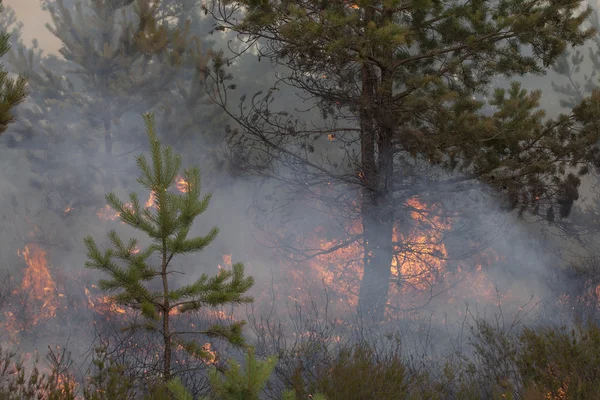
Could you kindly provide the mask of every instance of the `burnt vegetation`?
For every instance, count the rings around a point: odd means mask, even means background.
[[[0,171],[0,274],[0,400],[229,399],[351,399],[600,399],[600,241],[598,196],[600,169],[600,25],[598,13],[581,0],[456,0],[44,0],[39,2],[47,21],[47,33],[58,39],[58,51],[23,42],[23,25],[9,5],[0,12]]]

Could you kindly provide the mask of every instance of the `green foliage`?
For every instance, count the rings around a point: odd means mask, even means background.
[[[598,88],[598,72],[600,68],[600,21],[598,11],[592,13],[587,21],[595,31],[591,41],[588,42],[585,50],[576,48],[570,49],[564,52],[553,67],[554,72],[558,74],[561,79],[551,81],[552,88],[561,95],[560,102],[560,106],[570,109],[577,106],[578,104],[591,94],[594,89]],[[588,53],[588,57],[584,57],[584,53]]]
[[[70,385],[66,380],[61,383],[58,378],[58,373],[52,370],[49,375],[41,372],[36,359],[32,368],[25,366],[21,359],[17,358],[15,352],[5,352],[0,346],[0,399],[5,400],[36,400],[40,399],[49,400],[75,400],[75,396]]]
[[[215,367],[209,371],[209,375],[212,391],[212,395],[208,397],[204,397],[203,400],[259,400],[259,395],[267,383],[277,363],[277,358],[273,356],[268,358],[264,361],[261,361],[256,358],[253,348],[249,348],[246,357],[246,365],[244,369],[233,359],[229,360],[229,368],[222,376]],[[176,400],[190,400],[193,399],[177,379],[173,379],[167,384],[170,390]],[[292,390],[286,390],[282,395],[282,400],[296,400],[296,393]],[[327,400],[323,395],[318,394],[311,398],[317,400]]]
[[[600,398],[600,371],[598,367],[600,360],[600,327],[593,324],[586,327],[579,325],[569,331],[565,328],[557,329],[542,329],[538,331],[528,329],[521,335],[520,339],[522,350],[519,354],[518,365],[524,386],[528,388],[534,388],[550,397],[578,400]]]
[[[264,361],[259,361],[255,356],[253,349],[249,349],[246,356],[246,367],[244,371],[238,363],[233,360],[229,360],[229,368],[222,377],[216,369],[212,369],[209,373],[209,377],[214,395],[217,399],[230,400],[258,400],[260,392],[264,387],[277,363],[277,358],[273,356]]]
[[[378,398],[379,399],[407,399],[428,398],[425,392],[415,391],[420,378],[412,378],[398,352],[380,358],[373,348],[366,344],[343,349],[333,357],[330,363],[318,366],[314,379],[308,385],[309,392],[320,392],[329,400]],[[296,384],[292,387],[301,398],[307,398],[307,393],[304,382],[296,380]],[[295,372],[298,376],[302,374],[302,365],[300,364]]]
[[[210,201],[210,195],[201,197],[199,168],[186,169],[182,175],[186,183],[184,194],[170,191],[179,173],[181,159],[168,147],[162,147],[155,134],[153,115],[147,113],[144,117],[150,146],[151,165],[142,154],[136,158],[141,174],[137,181],[151,193],[156,209],[142,207],[136,192],[130,195],[130,206],[124,204],[113,192],[106,195],[107,202],[120,216],[122,222],[144,233],[152,240],[152,244],[135,254],[137,240],[132,238],[126,244],[113,229],[108,236],[113,247],[102,253],[91,236],[83,239],[89,253],[86,267],[106,272],[112,278],[99,281],[100,288],[114,294],[112,298],[119,304],[139,311],[146,321],[129,329],[143,328],[161,333],[164,340],[164,376],[167,381],[170,373],[170,353],[173,343],[180,344],[191,353],[201,358],[207,356],[194,341],[185,340],[172,329],[170,312],[175,309],[181,314],[194,312],[206,306],[248,303],[253,299],[245,294],[253,284],[253,278],[244,276],[244,266],[240,263],[235,264],[231,270],[220,270],[216,276],[210,277],[203,273],[195,282],[174,289],[169,279],[172,269],[171,260],[177,255],[199,252],[214,240],[218,232],[216,226],[205,236],[187,238],[196,217],[205,211]],[[228,326],[215,326],[199,333],[225,338],[236,346],[245,344],[240,331],[244,321]],[[157,253],[161,262],[159,266],[153,266],[147,261]],[[160,281],[162,290],[154,291],[148,286],[156,280]]]
[[[83,392],[85,400],[101,400],[124,399],[135,398],[135,393],[134,386],[131,377],[127,375],[127,370],[124,365],[119,365],[106,355],[106,348],[100,347],[95,350],[96,353],[93,360],[93,365],[96,369],[95,373],[91,375],[88,383]]]
[[[296,393],[306,399],[305,387],[322,392],[329,399],[361,400],[366,398],[389,399],[453,399],[470,400],[491,399],[495,400],[518,399],[524,400],[565,399],[593,400],[599,397],[600,375],[597,366],[600,355],[600,327],[594,324],[578,325],[575,329],[555,328],[526,329],[519,333],[511,332],[478,319],[471,329],[470,344],[473,352],[468,355],[463,353],[456,357],[450,357],[438,370],[431,359],[426,365],[416,368],[411,359],[401,358],[399,354],[375,352],[369,343],[330,354],[330,361],[308,374],[303,374],[297,370],[284,378],[293,384]]]
[[[44,55],[36,41],[29,49],[21,41],[9,55],[8,60],[12,71],[29,77],[29,86],[32,93],[28,100],[28,107],[18,108],[19,123],[11,131],[10,144],[25,150],[28,159],[37,171],[31,177],[42,186],[45,178],[51,180],[56,191],[53,199],[55,212],[60,215],[67,205],[78,210],[98,205],[97,183],[102,182],[105,192],[113,190],[119,184],[129,186],[129,176],[121,175],[117,181],[114,166],[128,164],[134,158],[129,155],[145,142],[144,132],[132,117],[150,109],[161,113],[170,123],[164,126],[164,135],[173,143],[192,132],[196,134],[208,119],[199,117],[213,108],[203,102],[204,111],[198,104],[206,95],[199,90],[203,85],[187,73],[208,58],[208,52],[184,23],[196,11],[191,0],[167,2],[176,6],[166,8],[163,1],[107,0],[47,0],[45,9],[51,22],[45,26],[60,44],[60,57]],[[81,158],[84,162],[103,167],[94,169],[70,168],[73,158]],[[191,89],[188,98],[182,99],[180,88]],[[26,138],[26,145],[15,137]],[[195,33],[205,32],[195,26]],[[197,107],[187,107],[188,100]],[[180,149],[191,143],[190,139]]]
[[[516,338],[510,332],[500,329],[498,325],[493,325],[483,319],[476,319],[470,329],[469,343],[473,351],[472,355],[461,360],[460,382],[468,381],[472,387],[477,388],[476,395],[494,398],[502,395],[512,398],[519,383],[519,375],[516,366],[518,351],[516,344]],[[468,389],[463,386],[462,390]]]
[[[591,13],[582,0],[549,1],[533,0],[524,9],[522,0],[451,2],[364,0],[358,1],[214,0],[204,7],[217,18],[221,29],[230,29],[248,38],[249,45],[260,39],[268,43],[260,48],[260,55],[291,71],[281,76],[280,82],[305,92],[316,104],[324,119],[320,125],[284,110],[275,100],[275,88],[239,107],[235,118],[242,131],[230,140],[248,151],[240,156],[246,169],[280,179],[296,198],[300,192],[308,198],[322,200],[336,214],[354,215],[354,223],[363,223],[364,271],[359,297],[359,310],[378,319],[384,318],[392,257],[414,257],[408,244],[395,245],[393,231],[403,215],[411,212],[410,198],[425,198],[458,186],[462,192],[491,187],[506,211],[528,212],[551,221],[567,217],[579,195],[580,176],[588,173],[592,165],[600,165],[600,131],[594,127],[599,115],[595,107],[585,103],[571,113],[548,119],[538,105],[542,93],[526,91],[514,82],[508,90],[489,91],[495,78],[544,73],[569,46],[580,46],[596,33],[583,25]],[[226,108],[232,77],[226,70],[224,56],[215,57],[211,72],[217,101]],[[280,173],[280,164],[300,173],[289,175]],[[335,243],[354,243],[349,234]],[[347,154],[343,162],[333,162],[340,153]],[[471,218],[469,210],[459,217]]]
[[[16,80],[8,77],[8,72],[0,63],[0,135],[5,132],[9,124],[14,122],[14,117],[11,112],[13,108],[24,101],[28,93],[26,87],[27,83],[27,79],[24,75],[20,75]],[[0,33],[0,58],[9,51],[11,47],[9,42],[10,34],[6,33]],[[0,0],[0,12],[3,12],[2,0]]]
[[[474,355],[448,358],[437,370],[432,359],[419,367],[395,351],[376,350],[369,342],[330,353],[330,359],[306,376],[311,379],[295,381],[292,388],[281,393],[281,400],[295,400],[311,398],[315,400],[337,399],[354,400],[372,399],[437,400],[453,399],[468,400],[490,399],[495,400],[535,400],[556,399],[594,400],[600,396],[600,372],[597,367],[600,357],[600,328],[597,324],[577,325],[574,329],[554,328],[526,329],[519,333],[510,333],[479,320],[471,329]],[[126,367],[113,362],[103,348],[98,348],[94,360],[97,371],[84,379],[83,400],[129,399],[166,400],[189,400],[194,399],[176,377],[166,382],[157,381],[146,392],[135,391]],[[10,400],[74,400],[76,396],[69,384],[59,382],[57,369],[53,368],[48,374],[43,373],[35,366],[27,371],[23,363],[15,360],[15,354],[0,351],[0,398]],[[232,359],[224,374],[213,367],[210,371],[211,394],[202,400],[258,400],[277,363],[275,356],[260,362],[251,347],[247,354],[244,368]],[[323,394],[308,395],[309,391],[318,391]],[[288,382],[294,382],[293,377],[287,376]]]
[[[352,349],[344,350],[330,367],[321,371],[321,380],[315,383],[315,390],[322,392],[331,400],[340,399],[373,397],[383,399],[387,399],[394,395],[402,397],[408,395],[408,385],[405,367],[402,363],[397,354],[387,360],[376,360],[373,350],[363,346],[359,346]]]

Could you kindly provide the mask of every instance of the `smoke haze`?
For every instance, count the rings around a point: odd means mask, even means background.
[[[78,109],[78,102],[70,102],[58,113],[41,118],[26,136],[20,137],[17,131],[25,127],[21,120],[0,139],[0,206],[3,228],[0,232],[0,256],[3,260],[2,273],[10,273],[17,287],[27,265],[19,251],[34,243],[46,250],[49,272],[54,277],[58,292],[69,297],[70,307],[98,300],[86,294],[102,275],[84,270],[85,250],[81,239],[91,234],[103,249],[107,246],[106,234],[111,229],[117,230],[124,239],[141,236],[135,231],[101,215],[106,184],[104,171],[111,167],[116,177],[115,191],[124,202],[129,192],[136,191],[144,202],[148,196],[134,179],[139,176],[133,156],[147,151],[140,113],[147,111],[147,104],[140,101],[117,118],[113,129],[120,134],[112,159],[104,154],[101,124],[88,118],[87,110]],[[278,316],[284,319],[297,302],[307,309],[315,298],[322,305],[328,299],[337,319],[348,313],[346,328],[350,326],[360,278],[360,254],[356,251],[336,251],[297,262],[292,255],[268,246],[275,233],[281,245],[283,236],[289,245],[319,250],[334,243],[331,232],[350,231],[356,227],[344,225],[349,218],[326,219],[317,202],[296,199],[277,182],[231,175],[232,167],[217,150],[222,151],[223,126],[218,124],[225,116],[210,108],[201,131],[177,141],[166,123],[170,111],[157,107],[157,128],[159,136],[183,154],[183,166],[200,165],[204,191],[213,193],[212,203],[194,226],[190,236],[206,234],[215,225],[221,230],[218,238],[200,255],[182,257],[176,262],[177,268],[186,273],[177,282],[183,284],[203,273],[212,274],[231,263],[244,262],[257,283],[253,291],[259,312],[268,312],[274,295]],[[435,220],[423,220],[415,213],[404,216],[413,229],[403,233],[406,242],[425,255],[405,262],[397,288],[397,302],[419,310],[395,310],[397,321],[413,321],[417,327],[412,333],[419,339],[422,326],[433,318],[441,333],[451,325],[458,331],[467,311],[479,310],[493,316],[501,305],[506,319],[511,319],[524,307],[531,312],[531,320],[557,324],[571,321],[575,316],[567,310],[572,304],[560,303],[556,290],[568,293],[576,289],[576,284],[556,277],[556,271],[568,264],[561,256],[575,247],[534,218],[524,219],[498,211],[501,206],[482,193],[442,193],[428,200],[441,203],[450,210],[471,215],[464,220],[449,218],[449,227]],[[22,39],[27,47],[35,37],[46,54],[57,54],[60,42],[43,27],[50,19],[37,0],[4,0],[4,5],[15,9],[19,21],[24,23]],[[251,93],[269,87],[276,79],[268,61],[259,62],[250,54],[233,64],[234,82],[239,85],[238,93]],[[47,344],[65,345],[65,331],[84,322],[89,324],[80,330],[87,335],[77,345],[82,352],[94,330],[86,331],[94,317],[78,317],[76,321],[49,329],[50,337],[33,330],[20,338],[22,346],[44,349]],[[545,94],[543,106],[551,116],[563,111],[548,83],[552,73],[543,78],[523,79],[529,89],[542,88]],[[295,106],[308,108],[293,92],[282,90],[276,94],[275,108],[292,110]],[[32,93],[32,99],[18,110],[27,117],[27,110],[41,109],[38,93]],[[213,35],[214,48],[226,48],[226,36]],[[9,337],[3,337],[0,344],[13,344],[20,331]],[[470,247],[476,241],[487,244],[482,253]],[[583,197],[590,198],[592,183],[586,182]],[[128,97],[111,94],[106,100],[117,102]],[[389,329],[409,329],[398,322]],[[177,76],[186,88],[186,76]],[[434,262],[432,254],[445,256]],[[429,204],[419,202],[418,207],[429,208]],[[208,33],[210,23],[201,28]],[[48,141],[61,141],[60,146]]]

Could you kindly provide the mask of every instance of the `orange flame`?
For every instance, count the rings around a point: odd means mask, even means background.
[[[393,242],[409,247],[408,251],[395,248],[395,253],[403,255],[410,252],[411,256],[394,257],[391,264],[392,281],[390,285],[390,301],[394,302],[392,293],[402,292],[410,289],[415,290],[426,290],[431,281],[438,279],[440,274],[444,273],[445,262],[442,260],[448,255],[442,240],[443,231],[449,229],[439,217],[426,212],[426,206],[422,204],[416,199],[411,199],[406,203],[414,209],[410,215],[421,229],[409,235],[400,233],[399,227],[393,228]],[[363,247],[359,242],[316,257],[308,263],[311,271],[310,275],[316,274],[318,279],[323,281],[336,295],[340,304],[353,308],[357,306],[359,286],[363,275],[362,256]],[[324,250],[334,247],[335,243],[324,239],[317,239],[315,246]],[[294,281],[305,280],[303,271],[295,269],[291,271]],[[359,234],[362,232],[362,225],[358,220],[349,231]],[[403,285],[400,289],[397,280],[401,280]]]
[[[69,393],[73,393],[75,392],[78,385],[75,381],[73,377],[64,375],[63,374],[59,374],[57,378],[58,383],[60,392],[64,395],[65,395],[67,391],[67,387],[68,387],[68,391]]]
[[[215,364],[217,361],[217,353],[214,349],[213,351],[210,343],[205,343],[202,348],[207,354],[207,358],[203,359],[204,362],[209,365]]]
[[[111,205],[106,205],[96,212],[96,214],[100,219],[105,220],[117,220],[120,216],[118,212],[112,209]],[[180,192],[184,193],[188,191],[188,184],[183,177],[179,176],[176,179],[176,187]],[[144,208],[149,208],[156,207],[155,194],[153,190],[144,204]],[[132,203],[126,203],[124,207],[132,209]],[[64,211],[66,213],[70,212],[72,209],[71,207],[67,207]]]
[[[37,313],[33,322],[34,326],[40,319],[47,319],[55,316],[57,307],[57,300],[56,285],[49,273],[45,251],[35,244],[27,244],[23,250],[17,253],[23,257],[27,265],[22,285],[22,289],[25,293],[29,293],[29,299],[32,304],[37,304],[41,303],[40,309]]]
[[[446,217],[435,204],[428,205],[416,198],[407,200],[406,205],[411,208],[410,214],[412,221],[408,226],[394,226],[392,240],[394,244],[392,261],[390,267],[391,276],[388,300],[388,318],[394,309],[408,317],[402,310],[416,309],[429,301],[433,292],[443,293],[447,303],[452,303],[456,301],[454,296],[473,296],[473,300],[482,300],[494,304],[510,297],[512,293],[507,291],[501,295],[497,292],[494,282],[483,267],[501,260],[492,249],[466,262],[457,263],[450,269],[448,263],[448,252],[443,241],[444,237],[450,230],[452,216]],[[323,250],[320,254],[298,266],[290,268],[287,272],[289,282],[284,284],[283,290],[288,291],[290,299],[301,304],[309,304],[309,300],[305,287],[319,281],[323,282],[327,288],[334,312],[346,312],[355,310],[358,303],[360,283],[363,276],[363,244],[359,241],[336,249],[336,242],[324,238],[322,227],[315,229],[313,238],[309,240],[309,248]],[[345,229],[357,235],[362,234],[362,225],[360,221],[356,221]],[[329,253],[327,249],[335,249]]]
[[[188,190],[188,183],[183,177],[179,176],[177,176],[176,181],[176,186],[179,191],[183,193],[186,193]]]
[[[122,315],[127,313],[127,310],[115,303],[110,296],[104,295],[98,295],[94,296],[87,287],[84,290],[88,300],[88,307],[92,309],[96,312],[100,314],[108,316],[109,315],[120,314]],[[92,287],[96,287],[93,284]]]
[[[148,199],[145,204],[145,208],[150,208],[155,206],[155,202],[154,197],[155,197],[155,193],[153,190],[150,194]]]
[[[113,221],[118,219],[119,217],[120,219],[120,213],[112,209],[111,205],[106,205],[96,212],[96,214],[100,219],[105,220],[109,220]],[[130,203],[126,203],[125,206],[127,208],[132,208],[132,204]]]

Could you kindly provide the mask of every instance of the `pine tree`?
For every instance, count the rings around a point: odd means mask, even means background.
[[[28,93],[26,88],[27,80],[25,76],[21,75],[16,79],[9,78],[7,70],[0,64],[0,135],[4,133],[10,123],[14,122],[15,118],[11,112],[13,108],[24,101]],[[0,57],[4,56],[11,48],[10,41],[10,33],[0,33]],[[0,0],[0,13],[3,12],[2,0]]]
[[[559,102],[561,106],[567,109],[571,109],[578,105],[587,97],[589,97],[594,89],[598,88],[598,70],[600,70],[600,30],[600,21],[598,11],[594,11],[588,20],[590,24],[596,31],[590,42],[583,49],[577,48],[573,48],[566,51],[561,55],[553,67],[553,71],[561,77],[562,84],[556,83],[560,81],[551,80],[551,85],[554,91],[560,94]],[[592,65],[586,65],[589,61]],[[588,57],[584,56],[586,52]]]
[[[173,56],[168,50],[169,32],[164,26],[159,26],[155,19],[158,5],[158,1],[114,0],[103,1],[91,0],[76,3],[74,9],[70,9],[60,0],[47,6],[53,23],[46,25],[47,29],[62,42],[60,53],[68,62],[76,67],[75,79],[81,83],[71,95],[79,105],[82,117],[96,128],[100,128],[103,142],[105,174],[104,179],[106,189],[114,185],[113,156],[118,144],[135,144],[137,138],[128,135],[116,136],[114,128],[128,112],[138,113],[142,109],[150,109],[155,105],[175,71],[172,64],[154,61],[155,57],[165,59]]]
[[[103,1],[89,0],[73,2],[62,0],[52,0],[44,4],[53,22],[45,27],[62,42],[59,52],[62,57],[44,57],[36,46],[30,49],[22,44],[10,59],[13,71],[30,76],[32,89],[36,94],[28,108],[18,115],[20,126],[11,145],[28,149],[27,155],[34,166],[39,168],[38,181],[44,178],[58,185],[65,170],[71,170],[64,158],[82,154],[89,165],[91,159],[96,167],[71,172],[68,181],[81,181],[93,186],[96,181],[101,181],[107,191],[114,188],[115,165],[124,165],[129,154],[143,144],[143,131],[130,128],[128,122],[145,110],[152,110],[160,100],[169,101],[165,95],[171,88],[180,63],[181,54],[187,50],[187,38],[178,37],[178,46],[172,46],[173,38],[179,31],[157,21],[161,18],[158,1],[119,0]],[[83,193],[93,194],[93,190],[59,190],[67,198],[74,198]],[[35,135],[45,137],[37,143],[29,138]],[[81,205],[63,204],[59,209]]]
[[[224,170],[226,158],[222,156],[221,145],[225,114],[220,108],[215,106],[205,91],[206,72],[212,55],[214,42],[206,39],[210,28],[210,20],[200,15],[199,0],[161,0],[160,5],[160,17],[172,16],[175,20],[170,22],[180,34],[172,36],[171,43],[172,48],[186,49],[181,53],[178,72],[165,96],[168,100],[162,102],[156,110],[160,131],[168,134],[161,138],[166,144],[195,157],[199,163],[216,170]]]
[[[33,190],[40,192],[37,197],[44,200],[44,210],[52,210],[60,217],[66,217],[65,209],[72,210],[68,216],[99,208],[97,188],[99,183],[104,184],[104,191],[114,190],[114,185],[130,183],[127,174],[120,174],[116,183],[112,175],[129,167],[130,155],[144,144],[144,132],[134,120],[145,110],[155,110],[163,141],[176,149],[196,155],[207,152],[197,144],[215,143],[218,130],[205,129],[212,119],[217,119],[203,92],[202,73],[210,56],[210,46],[204,39],[208,30],[199,20],[197,0],[149,2],[143,1],[95,1],[49,0],[43,4],[53,22],[46,27],[61,41],[61,57],[47,56],[37,47],[37,41],[31,47],[19,42],[7,58],[12,72],[26,74],[30,79],[29,85],[34,94],[16,115],[19,123],[13,126],[7,138],[7,145],[23,150],[33,172],[29,178]]]
[[[321,201],[332,216],[347,215],[362,228],[339,239],[331,249],[362,243],[364,272],[360,288],[359,311],[381,321],[387,302],[393,258],[411,257],[411,244],[394,240],[394,232],[411,232],[405,223],[414,208],[409,200],[436,198],[436,194],[474,190],[500,197],[506,210],[532,211],[553,220],[556,206],[564,217],[578,196],[579,177],[566,167],[582,167],[578,172],[584,174],[598,147],[591,129],[581,136],[574,127],[575,113],[548,121],[539,106],[540,93],[523,90],[518,84],[491,94],[488,89],[494,77],[544,73],[569,45],[578,46],[593,35],[593,30],[580,28],[592,10],[580,10],[581,0],[555,2],[515,0],[460,2],[378,0],[214,1],[204,9],[217,19],[216,30],[232,30],[247,37],[249,46],[260,39],[268,41],[258,55],[291,70],[279,82],[302,91],[321,111],[320,121],[291,112],[275,101],[276,87],[231,111],[242,132],[232,138],[247,151],[240,159],[255,173],[280,179],[297,199],[299,194]],[[225,66],[230,60],[223,55],[216,58],[212,70],[217,102],[228,109],[227,95],[234,87]],[[491,113],[483,113],[484,103],[476,97],[490,94]]]
[[[185,339],[181,333],[173,329],[172,321],[178,317],[170,313],[175,309],[181,314],[194,312],[203,307],[230,304],[250,303],[253,299],[245,294],[253,284],[252,277],[244,277],[244,266],[240,263],[233,265],[231,271],[222,270],[212,278],[203,273],[195,282],[173,289],[172,274],[172,260],[176,255],[200,252],[216,238],[219,229],[214,228],[204,237],[187,238],[194,221],[208,207],[211,195],[200,197],[200,173],[198,168],[187,169],[183,174],[186,184],[186,191],[182,195],[168,191],[175,183],[182,162],[179,156],[174,155],[170,147],[162,147],[154,130],[153,114],[145,114],[144,118],[150,146],[151,165],[142,154],[135,159],[142,174],[137,181],[152,193],[156,211],[142,207],[135,192],[130,195],[131,207],[126,206],[113,192],[106,195],[107,202],[119,214],[122,222],[148,235],[154,243],[134,255],[138,240],[132,239],[126,244],[114,230],[108,234],[113,247],[102,253],[91,237],[84,238],[89,260],[86,267],[100,270],[110,275],[110,280],[101,280],[99,284],[102,289],[114,293],[113,298],[119,304],[138,310],[145,319],[147,324],[134,326],[130,329],[144,328],[157,333],[163,338],[163,378],[166,383],[171,377],[171,359],[174,346],[180,345],[192,355],[205,359],[211,356],[196,343]],[[197,333],[223,337],[235,345],[243,345],[244,341],[241,335],[243,321],[227,327],[216,325],[207,330]],[[149,257],[159,254],[161,262],[157,268],[149,264]],[[148,287],[156,280],[160,281],[161,290],[153,291]]]
[[[600,86],[599,76],[600,68],[600,22],[599,13],[597,9],[591,15],[587,22],[597,31],[584,48],[570,48],[562,54],[553,67],[553,71],[557,74],[559,79],[552,79],[550,82],[553,89],[558,95],[558,102],[562,108],[571,109],[590,97]],[[594,195],[592,204],[580,204],[567,219],[556,221],[555,226],[564,237],[569,240],[576,240],[579,244],[583,244],[594,252],[594,244],[596,240],[600,218],[600,199],[597,195],[600,182],[600,177],[597,170],[592,169],[590,175],[586,177],[586,184],[592,186]]]
[[[135,85],[155,71],[142,72],[149,61],[140,56],[140,46],[134,45],[144,37],[145,28],[137,25],[146,11],[141,9],[137,12],[122,2],[76,2],[76,7],[69,2],[53,1],[46,4],[54,25],[47,26],[62,42],[61,57],[45,56],[35,40],[31,48],[20,42],[13,50],[8,60],[12,71],[27,75],[33,95],[28,98],[27,107],[20,108],[16,116],[19,123],[11,130],[8,145],[23,151],[31,169],[29,180],[34,191],[38,191],[44,209],[54,211],[59,217],[66,217],[64,210],[80,211],[98,207],[95,186],[100,183],[112,190],[114,165],[123,165],[124,155],[134,149],[143,135],[142,130],[122,129],[129,134],[114,137],[114,126],[122,125],[129,112],[138,115],[147,108],[138,108],[141,87]]]

